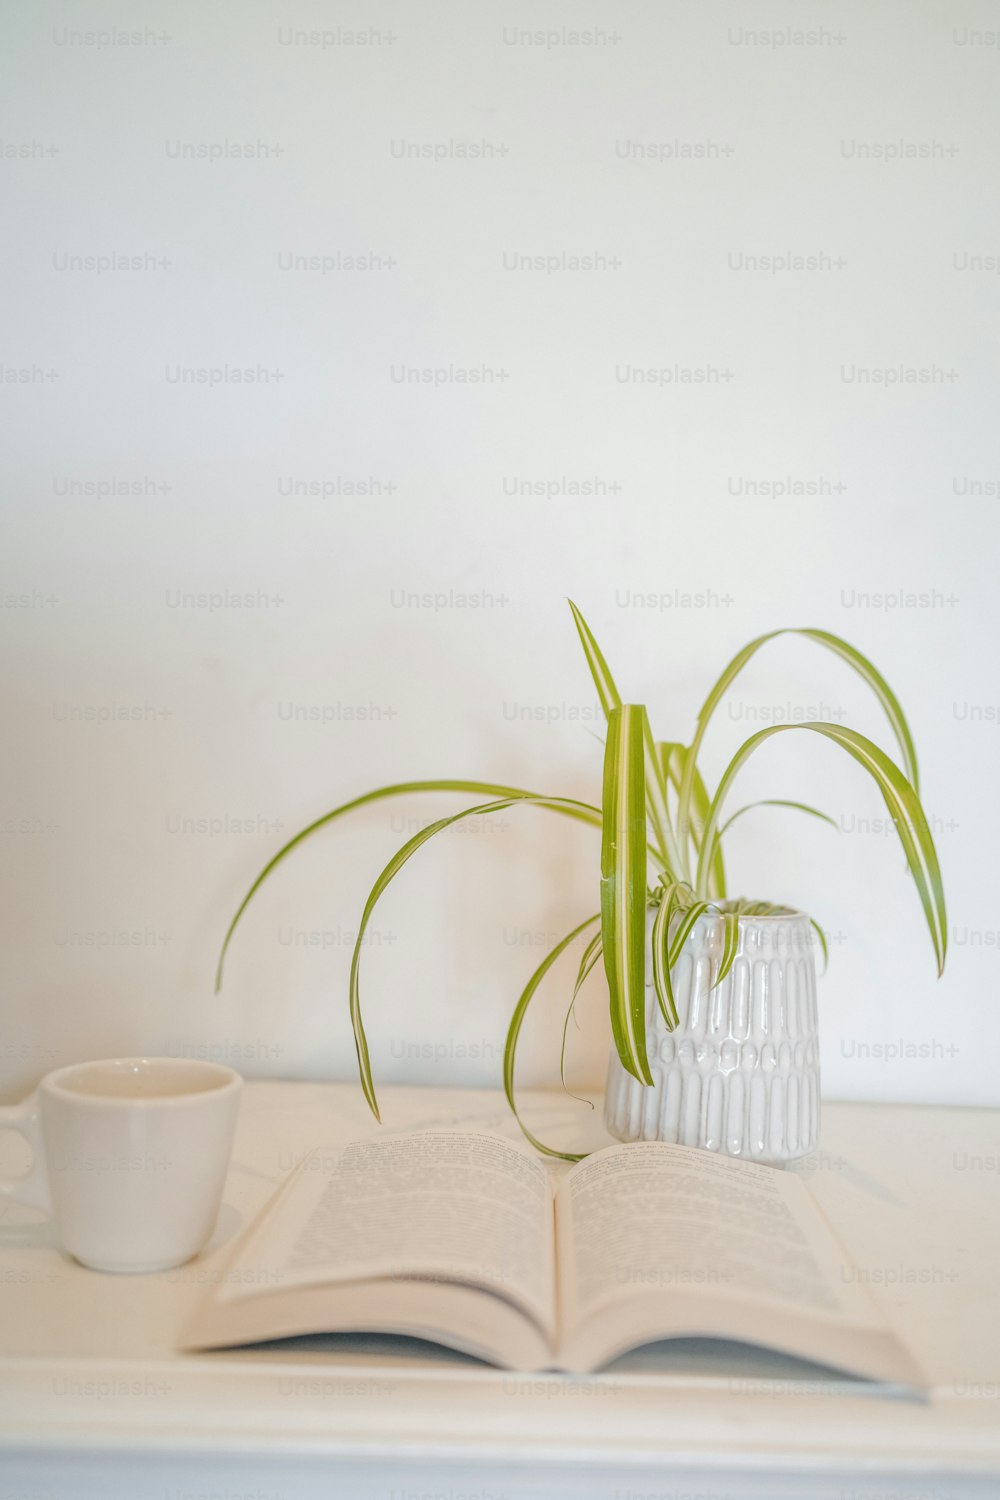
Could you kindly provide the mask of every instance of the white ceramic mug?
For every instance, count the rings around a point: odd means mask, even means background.
[[[50,1212],[65,1249],[88,1268],[111,1272],[153,1272],[177,1266],[198,1253],[212,1233],[219,1207],[234,1136],[242,1079],[230,1068],[210,1062],[163,1057],[110,1059],[67,1066],[45,1076],[35,1095],[20,1105],[0,1109],[0,1127],[16,1130],[29,1140],[35,1160],[25,1177],[0,1181],[0,1196]]]

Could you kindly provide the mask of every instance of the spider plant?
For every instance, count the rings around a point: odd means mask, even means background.
[[[316,819],[278,850],[248,889],[225,934],[217,968],[216,991],[221,987],[225,957],[238,924],[265,879],[301,842],[346,813],[379,800],[421,792],[457,792],[487,799],[430,823],[407,841],[381,871],[366,900],[350,965],[349,1006],[363,1092],[377,1119],[378,1107],[361,1008],[360,963],[365,934],[375,907],[389,884],[426,842],[464,818],[487,815],[524,803],[593,825],[601,834],[599,910],[575,926],[542,961],[520,995],[509,1026],[504,1053],[504,1087],[508,1102],[526,1137],[544,1153],[576,1161],[577,1155],[553,1150],[534,1137],[517,1114],[514,1085],[516,1050],[526,1011],[541,982],[564,951],[587,933],[566,1020],[586,979],[601,960],[607,980],[613,1040],[624,1068],[643,1084],[652,1084],[646,1046],[645,989],[647,911],[653,912],[651,942],[653,987],[667,1029],[679,1025],[671,973],[696,922],[708,912],[722,925],[721,955],[715,985],[728,974],[737,952],[740,916],[786,911],[773,903],[727,898],[723,838],[735,820],[758,806],[791,808],[833,822],[808,805],[778,798],[752,803],[722,819],[734,780],[751,755],[777,734],[803,731],[830,740],[861,766],[876,783],[895,826],[925,915],[939,975],[946,959],[946,913],[938,859],[918,794],[918,770],[913,742],[903,711],[885,679],[861,653],[836,635],[814,628],[772,631],[749,642],[726,666],[701,707],[690,744],[655,740],[644,705],[623,702],[601,650],[576,605],[568,602],[607,722],[601,805],[485,782],[453,779],[395,783],[361,795]],[[736,751],[711,796],[697,762],[715,709],[739,674],[761,647],[784,634],[798,635],[832,652],[856,671],[878,699],[897,745],[899,763],[858,731],[824,721],[772,725],[751,735]],[[814,924],[825,957],[823,931]]]

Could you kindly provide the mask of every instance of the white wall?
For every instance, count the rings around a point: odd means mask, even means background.
[[[259,866],[297,826],[349,796],[394,779],[463,774],[595,797],[601,749],[584,727],[594,699],[563,596],[583,606],[628,696],[647,702],[662,737],[689,737],[702,695],[728,657],[753,634],[782,624],[817,624],[847,635],[883,668],[911,715],[948,892],[953,951],[939,983],[916,899],[874,788],[814,737],[782,736],[746,774],[745,795],[805,797],[838,818],[841,834],[778,811],[746,819],[731,840],[735,889],[807,906],[836,937],[823,995],[825,1087],[831,1096],[997,1103],[997,517],[998,79],[997,12],[991,4],[537,4],[62,4],[4,6],[2,402],[6,480],[0,539],[4,684],[0,1090],[13,1098],[49,1067],[80,1056],[210,1045],[252,1074],[353,1076],[345,991],[353,933],[368,883],[410,827],[453,802],[414,802],[361,815],[306,847],[257,899],[235,946],[223,996],[212,998],[212,964],[229,915]],[[544,947],[596,905],[597,838],[547,815],[523,810],[425,850],[378,909],[363,975],[377,1077],[496,1083],[508,1010]],[[885,739],[879,712],[845,668],[801,643],[781,642],[754,662],[710,735],[707,766],[715,775],[762,714],[824,712]],[[522,1061],[524,1082],[553,1078],[568,971],[541,1001]],[[574,1040],[574,1078],[599,1080],[607,1041],[596,983]],[[399,366],[494,371],[488,385],[398,383]],[[708,383],[641,385],[621,378],[627,367],[716,371]],[[378,269],[283,270],[286,257],[379,257]],[[258,383],[178,384],[176,369],[269,371]],[[598,269],[509,270],[514,257],[598,257]],[[476,159],[399,159],[404,146],[486,145]],[[745,270],[741,256],[817,257],[820,269]],[[251,594],[254,608],[178,607],[178,595]],[[915,384],[858,384],[851,371],[930,371]],[[140,269],[67,269],[67,257],[138,257]],[[264,144],[252,158],[192,159],[224,142]],[[748,487],[789,478],[820,490],[766,497]],[[288,722],[288,705],[314,706],[329,722]],[[127,27],[139,42],[104,44],[100,32]],[[554,45],[519,40],[528,28],[554,29]],[[561,492],[512,496],[515,479]],[[318,483],[319,494],[286,494],[288,480]],[[288,39],[328,29],[330,46]]]

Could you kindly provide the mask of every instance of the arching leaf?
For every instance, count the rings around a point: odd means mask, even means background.
[[[531,804],[561,810],[568,806],[587,807],[567,799],[519,795],[474,806],[438,820],[418,832],[400,848],[384,868],[373,885],[363,911],[353,952],[350,976],[350,1014],[355,1040],[362,1086],[367,1101],[375,1117],[379,1116],[360,1004],[360,963],[363,943],[369,921],[378,901],[392,880],[423,844],[452,825],[468,817],[485,815],[521,803]]]
[[[342,804],[309,824],[285,844],[267,863],[253,882],[240,904],[227,930],[219,956],[215,981],[216,994],[221,988],[225,958],[237,926],[250,902],[267,878],[294,849],[310,836],[345,814],[382,799],[416,793],[433,793],[450,792],[497,797],[529,798],[535,795],[517,788],[477,781],[457,780],[429,780],[399,783],[379,788]],[[597,808],[580,802],[553,809],[597,827],[601,827],[601,811]]]
[[[707,876],[707,853],[711,849],[722,806],[736,774],[752,753],[773,735],[792,731],[806,731],[818,734],[834,742],[867,770],[879,788],[896,828],[921,901],[935,953],[939,975],[943,970],[947,946],[947,925],[943,889],[938,859],[926,816],[916,792],[901,770],[879,747],[856,731],[832,723],[814,722],[774,725],[759,731],[744,742],[731,761],[720,783],[707,820],[695,888],[702,890]]]
[[[589,927],[600,920],[600,915],[596,914],[580,924],[556,945],[534,972],[518,1000],[510,1022],[504,1048],[504,1090],[509,1105],[525,1138],[543,1154],[571,1162],[582,1160],[585,1153],[569,1153],[556,1150],[545,1145],[525,1125],[518,1111],[514,1091],[516,1051],[521,1029],[528,1007],[542,980],[567,947]]]
[[[876,695],[888,719],[902,755],[904,772],[915,791],[919,791],[917,760],[911,732],[900,704],[886,681],[870,661],[843,639],[829,632],[815,628],[792,628],[772,631],[749,642],[728,664],[708,695],[699,714],[695,733],[685,767],[677,814],[677,840],[681,848],[685,846],[692,815],[696,762],[707,727],[719,703],[734,680],[761,647],[782,635],[799,635],[829,649],[857,672]],[[803,727],[799,725],[776,725],[772,728]]]

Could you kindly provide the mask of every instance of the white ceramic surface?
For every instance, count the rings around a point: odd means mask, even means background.
[[[234,1137],[242,1080],[232,1069],[213,1063],[172,1058],[124,1058],[73,1065],[48,1074],[29,1101],[0,1110],[0,1127],[18,1130],[31,1144],[35,1160],[26,1177],[0,1182],[0,1196],[51,1212],[64,1247],[91,1269],[116,1272],[146,1272],[174,1267],[196,1255],[210,1237],[217,1215]]]
[[[806,914],[795,912],[782,916],[741,918],[738,953],[728,976],[712,989],[722,956],[722,925],[717,916],[704,915],[697,923],[672,974],[680,1025],[668,1033],[653,990],[651,956],[647,951],[647,1044],[653,1087],[644,1086],[625,1072],[612,1046],[604,1113],[609,1131],[621,1140],[665,1140],[777,1165],[803,1156],[815,1149],[819,1125],[820,1093],[814,932]],[[652,915],[647,923],[647,950]]]

